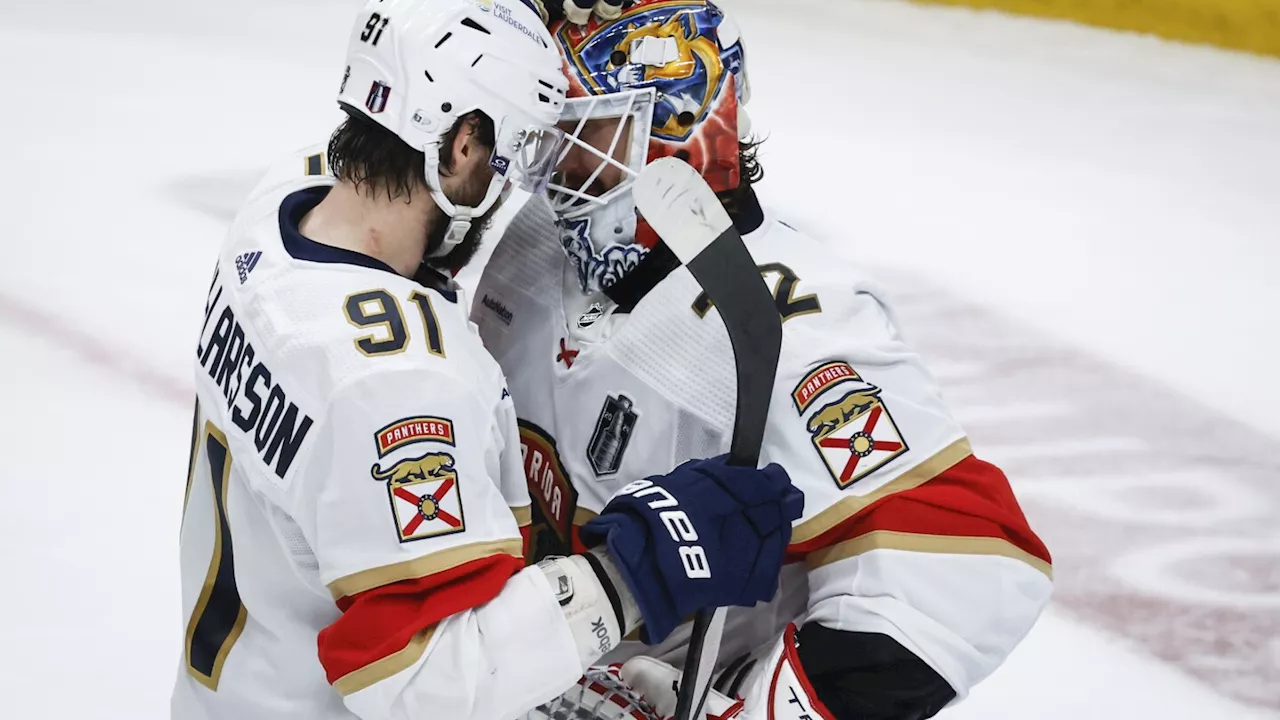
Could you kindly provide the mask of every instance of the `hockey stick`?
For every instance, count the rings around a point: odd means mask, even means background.
[[[673,158],[662,158],[644,167],[633,189],[639,212],[692,274],[717,309],[730,337],[735,363],[737,383],[736,408],[728,464],[757,468],[782,341],[781,320],[771,292],[717,196],[689,164]],[[726,610],[720,607],[713,612],[703,611],[696,614],[678,693],[675,720],[700,720],[718,653]]]

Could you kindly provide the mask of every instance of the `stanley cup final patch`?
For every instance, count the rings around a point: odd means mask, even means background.
[[[836,484],[842,489],[846,489],[909,450],[908,446],[882,399],[880,388],[865,381],[846,363],[829,363],[811,372],[792,393],[797,408],[802,414],[821,394],[839,384],[843,392],[829,394],[837,399],[822,406],[808,417],[806,427],[816,450],[823,460]]]
[[[596,476],[601,477],[617,473],[639,415],[634,409],[633,401],[620,393],[617,397],[607,396],[599,416],[587,450],[588,460]]]
[[[425,416],[403,419],[384,427],[375,434],[380,461],[371,466],[371,475],[375,480],[385,483],[389,501],[400,542],[407,542],[465,531],[465,526],[459,480],[453,455],[443,451],[408,454],[394,461],[382,461],[386,456],[410,445],[421,443],[441,444],[450,446],[454,444],[453,425],[449,419]]]
[[[391,93],[391,87],[386,83],[379,81],[374,81],[372,84],[366,100],[366,107],[371,114],[378,114],[384,111]]]

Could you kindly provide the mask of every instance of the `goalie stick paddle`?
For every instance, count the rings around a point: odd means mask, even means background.
[[[640,213],[694,277],[718,311],[728,333],[734,356],[737,383],[736,408],[728,464],[749,467],[757,467],[779,358],[782,337],[781,320],[771,292],[719,199],[692,167],[680,160],[668,157],[649,164],[641,172],[634,187],[634,197]],[[710,686],[724,624],[726,610],[720,607],[713,612],[703,611],[696,614],[678,693],[675,720],[699,720]]]

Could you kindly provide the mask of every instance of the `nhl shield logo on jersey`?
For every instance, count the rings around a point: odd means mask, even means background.
[[[596,476],[601,477],[617,473],[638,418],[633,408],[633,402],[623,394],[616,396],[607,396],[587,450],[588,460]]]
[[[587,311],[581,314],[577,320],[577,325],[579,329],[585,329],[590,327],[596,323],[604,314],[603,304],[596,302],[591,304]]]
[[[817,397],[837,385],[854,382],[856,387],[810,415],[806,425],[815,448],[839,487],[844,490],[909,450],[881,397],[881,390],[862,379],[846,362],[823,364],[804,378],[793,393],[793,401],[802,414]]]
[[[376,480],[386,482],[390,502],[401,543],[437,536],[465,531],[460,490],[453,456],[444,452],[433,452],[419,457],[402,460],[384,470],[376,463],[370,470]]]

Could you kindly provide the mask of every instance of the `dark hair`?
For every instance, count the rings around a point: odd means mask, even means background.
[[[746,141],[739,141],[739,183],[737,187],[719,194],[720,199],[731,216],[740,214],[743,207],[758,202],[754,198],[753,186],[764,179],[764,171],[758,157],[758,149],[764,140],[753,137]]]
[[[326,153],[332,173],[340,180],[352,183],[359,190],[363,184],[368,195],[385,190],[389,200],[412,197],[415,188],[426,188],[424,153],[408,145],[394,133],[375,122],[362,113],[344,106],[348,118],[332,133]],[[479,141],[490,149],[496,141],[493,121],[480,111],[474,111],[462,117],[445,135],[441,142],[439,155],[442,174],[448,175],[452,165],[451,149],[459,128],[465,123],[477,128]]]

